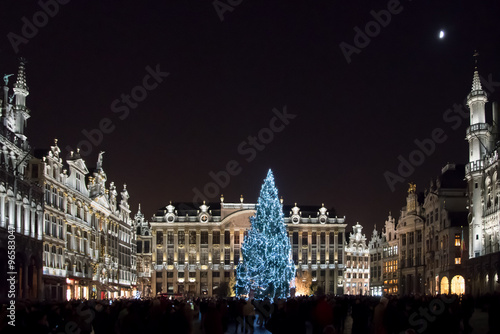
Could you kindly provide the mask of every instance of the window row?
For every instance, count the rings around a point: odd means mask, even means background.
[[[307,245],[309,244],[308,240],[311,236],[311,240],[310,244],[314,245],[318,244],[325,245],[326,243],[326,232],[321,232],[319,233],[315,232],[309,233],[306,231],[302,233],[301,245]],[[186,243],[193,244],[197,244],[197,231],[179,231],[176,233],[177,237],[177,245],[185,245]],[[221,235],[221,231],[212,231],[212,244],[221,244],[221,237],[224,237],[223,245],[231,245],[231,236],[230,231],[224,231]],[[166,241],[167,245],[173,245],[175,242],[175,231],[166,231]],[[202,231],[199,233],[200,237],[199,244],[209,244],[209,236],[208,231]],[[156,231],[156,245],[162,245],[165,241],[165,233],[162,231]],[[240,235],[240,231],[234,231],[234,237],[233,244],[239,244],[243,241]],[[299,245],[299,232],[292,232],[292,245]],[[335,241],[334,232],[329,232],[329,244],[333,245]],[[338,232],[338,244],[343,244],[343,232]],[[246,235],[246,230],[243,234]]]

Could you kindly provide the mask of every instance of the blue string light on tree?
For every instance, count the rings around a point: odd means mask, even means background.
[[[248,295],[252,292],[256,299],[271,298],[286,298],[290,293],[290,282],[295,278],[295,267],[291,257],[291,248],[286,227],[281,203],[278,197],[278,191],[275,185],[273,173],[269,170],[260,192],[255,216],[250,218],[251,227],[244,239],[242,249],[243,261],[237,266],[237,274],[236,291],[237,295]]]

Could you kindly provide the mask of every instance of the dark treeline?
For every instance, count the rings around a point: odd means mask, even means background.
[[[469,321],[476,308],[489,312],[488,325],[491,333],[500,333],[500,295],[497,293],[476,298],[469,296],[446,295],[436,296],[373,297],[367,296],[332,296],[328,295],[290,298],[286,300],[262,301],[231,298],[207,298],[172,300],[164,298],[144,299],[124,299],[111,301],[75,300],[64,302],[40,302],[20,301],[16,302],[15,327],[9,325],[9,311],[6,304],[2,306],[0,314],[0,333],[34,333],[38,334],[55,333],[107,334],[158,333],[197,334],[252,333],[255,325],[264,328],[275,334],[286,333],[339,334],[344,332],[344,328],[348,314],[352,319],[352,333],[386,334],[401,333],[472,333]]]

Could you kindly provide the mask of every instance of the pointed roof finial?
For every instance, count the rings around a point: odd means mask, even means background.
[[[240,198],[240,202],[243,203],[244,199],[243,195],[241,194]]]
[[[472,91],[482,91],[482,87],[479,74],[478,72],[477,63],[477,62],[479,54],[476,49],[473,55],[475,64],[474,76],[473,77]]]
[[[282,205],[283,203],[283,197],[281,195],[280,202]]]
[[[141,205],[139,202],[138,209],[138,213],[142,212],[141,211]]]
[[[220,202],[223,203],[224,201],[224,196],[222,193],[220,197]]]
[[[27,62],[26,59],[21,57],[20,59],[19,57],[19,65],[16,83],[15,83],[14,87],[20,89],[24,89],[22,90],[28,91],[28,87],[26,84],[25,66]]]

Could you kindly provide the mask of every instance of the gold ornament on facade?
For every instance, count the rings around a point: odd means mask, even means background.
[[[415,193],[416,191],[416,184],[414,183],[409,183],[409,186],[408,193]]]

